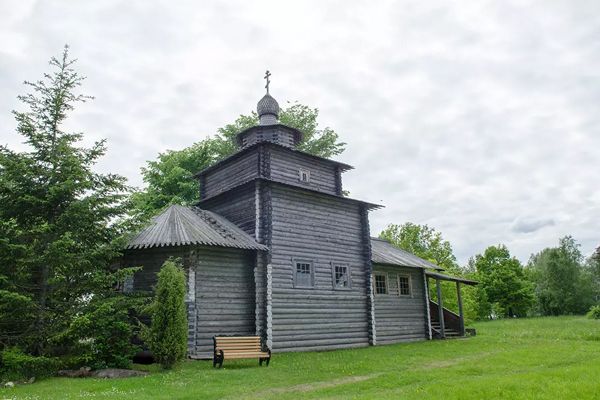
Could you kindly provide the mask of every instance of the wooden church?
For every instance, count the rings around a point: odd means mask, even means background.
[[[211,358],[213,350],[213,335],[260,335],[273,352],[324,350],[365,346],[464,335],[465,331],[461,309],[457,315],[443,308],[439,280],[456,280],[460,305],[460,285],[475,283],[441,274],[439,267],[393,246],[388,242],[370,237],[368,212],[380,206],[343,196],[342,173],[352,168],[346,164],[306,153],[296,148],[303,138],[302,132],[278,122],[279,104],[269,93],[267,84],[267,93],[257,104],[260,124],[237,134],[238,152],[195,175],[199,183],[199,201],[193,207],[171,206],[159,215],[128,244],[124,258],[126,266],[143,266],[128,285],[134,290],[150,290],[156,281],[156,275],[165,259],[179,256],[186,271],[188,288],[189,356],[193,358]],[[438,302],[430,301],[427,288],[430,280],[438,283]]]

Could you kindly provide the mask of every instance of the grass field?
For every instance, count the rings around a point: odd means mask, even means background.
[[[172,372],[155,372],[147,377],[113,380],[54,378],[10,389],[0,389],[0,399],[142,399],[146,398],[161,399],[421,399],[425,398],[446,399],[600,399],[600,322],[579,317],[558,317],[487,322],[475,324],[478,334],[475,338],[441,341],[431,341],[328,352],[275,354],[270,367],[259,368],[255,360],[244,360],[226,363],[221,370],[212,369],[212,363],[201,361],[187,362]]]

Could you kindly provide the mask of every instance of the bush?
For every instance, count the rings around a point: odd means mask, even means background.
[[[600,319],[600,305],[595,305],[597,306],[592,306],[587,314],[587,317],[591,319]]]
[[[151,321],[150,328],[143,329],[143,337],[152,352],[155,359],[166,369],[172,368],[178,361],[184,358],[187,352],[187,337],[188,331],[185,301],[186,288],[184,272],[178,262],[169,258],[163,265],[158,275],[158,281],[154,301],[150,307]]]
[[[142,302],[144,298],[122,295],[117,296],[92,302],[84,314],[76,318],[71,324],[68,335],[75,344],[76,363],[80,366],[89,366],[93,369],[108,368],[130,368],[133,355],[140,349],[131,343],[138,331],[138,325],[134,319],[133,315]]]
[[[0,373],[1,380],[25,380],[33,377],[38,378],[47,377],[53,375],[60,369],[61,365],[58,359],[49,357],[39,356],[38,357],[23,353],[18,347],[13,347],[4,350],[1,354]]]

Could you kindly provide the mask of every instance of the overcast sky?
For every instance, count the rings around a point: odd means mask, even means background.
[[[92,140],[108,138],[109,151],[99,168],[127,176],[133,185],[141,186],[140,167],[166,149],[181,149],[215,132],[217,128],[254,109],[264,90],[263,71],[272,70],[271,94],[283,105],[292,100],[320,109],[319,124],[333,128],[349,146],[338,159],[357,167],[343,178],[351,196],[387,206],[371,214],[371,234],[378,234],[386,224],[410,221],[435,227],[450,241],[461,264],[490,245],[503,243],[524,262],[531,253],[556,244],[560,236],[572,234],[588,255],[600,242],[600,1],[485,2],[409,1],[261,1],[200,2],[196,1],[0,1],[0,143],[20,148],[11,110],[19,106],[15,98],[25,90],[21,81],[38,79],[47,68],[47,61],[68,43],[82,73],[88,77],[83,88],[97,99],[78,108],[68,124]]]

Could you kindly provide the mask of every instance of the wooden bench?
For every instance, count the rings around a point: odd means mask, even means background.
[[[266,361],[266,365],[268,366],[271,358],[271,350],[267,348],[264,352],[261,338],[258,336],[213,336],[214,345],[213,367],[217,366],[217,364],[221,367],[225,359],[234,359],[257,358],[259,359],[259,365],[262,366],[263,361]]]

